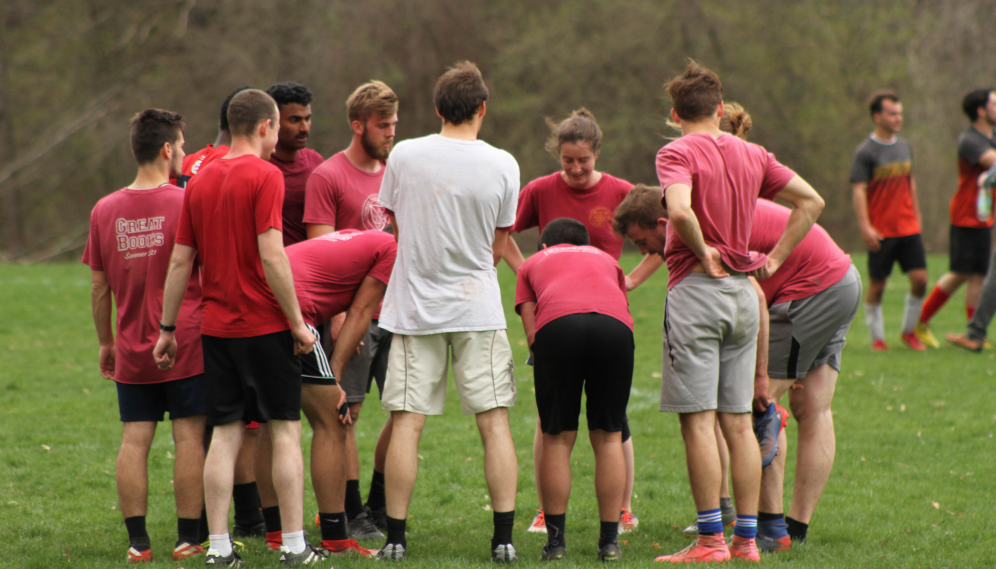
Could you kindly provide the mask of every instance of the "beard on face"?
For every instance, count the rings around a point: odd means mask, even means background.
[[[382,161],[386,161],[393,146],[393,142],[386,147],[376,144],[370,137],[370,131],[365,131],[361,139],[361,144],[364,150],[371,158]]]

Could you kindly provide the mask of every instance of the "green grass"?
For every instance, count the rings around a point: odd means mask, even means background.
[[[975,355],[948,346],[923,354],[909,352],[897,339],[906,279],[896,271],[885,297],[886,330],[892,351],[872,354],[861,312],[852,327],[834,404],[838,445],[834,471],[812,523],[808,545],[764,558],[764,564],[796,567],[989,567],[996,555],[992,539],[996,521],[992,488],[996,462],[996,406],[993,402],[994,353]],[[122,566],[128,540],[117,507],[113,472],[120,434],[114,385],[98,376],[96,339],[89,313],[89,272],[80,264],[39,266],[0,266],[0,525],[6,536],[0,544],[0,567],[36,568],[69,567],[100,568]],[[623,536],[624,565],[650,567],[654,556],[672,552],[688,543],[678,532],[694,517],[676,416],[658,413],[662,305],[666,280],[662,273],[630,296],[637,341],[635,374],[629,412],[637,454],[635,510],[642,522],[638,532]],[[420,470],[409,523],[410,567],[486,567],[491,526],[479,439],[472,419],[461,414],[454,389],[450,388],[447,415],[429,419],[420,449]],[[535,416],[530,368],[521,364],[516,370],[521,396],[511,415],[520,471],[515,540],[523,565],[536,565],[545,536],[524,532],[536,506],[531,454]],[[150,529],[158,567],[176,567],[169,554],[176,533],[171,484],[173,458],[168,424],[159,431],[150,456]],[[594,498],[592,453],[581,436],[575,452],[574,490],[568,519],[569,567],[593,565],[598,524]],[[375,404],[368,406],[358,427],[365,497],[375,439],[386,415]],[[521,326],[511,307],[515,280],[503,265],[501,274],[510,338],[518,363],[527,357]],[[935,333],[963,330],[964,314],[960,293],[934,318]],[[252,567],[278,567],[277,557],[258,540],[249,540],[245,557]],[[931,283],[947,268],[945,257],[930,257]],[[336,568],[367,566],[370,560],[336,559]],[[790,448],[785,500],[790,500],[793,456]],[[307,480],[306,511],[309,518],[316,510]],[[622,264],[629,270],[638,259],[627,255]],[[794,425],[789,425],[790,446],[794,444]],[[184,566],[202,566],[199,557]],[[865,260],[854,259],[863,272]]]

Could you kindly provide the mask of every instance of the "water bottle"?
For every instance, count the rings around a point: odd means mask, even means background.
[[[983,182],[979,188],[976,201],[977,213],[977,219],[981,222],[985,222],[989,220],[992,213],[993,189],[996,184],[996,166],[994,166],[985,173]]]

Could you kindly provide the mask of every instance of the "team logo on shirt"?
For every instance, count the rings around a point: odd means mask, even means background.
[[[371,194],[364,202],[361,213],[361,221],[365,230],[381,230],[389,223],[389,217],[384,207],[379,204],[378,199],[378,194]]]
[[[612,219],[612,211],[608,208],[603,206],[599,206],[592,209],[589,214],[589,221],[594,227],[599,228],[603,227]]]
[[[161,231],[166,217],[161,216],[132,220],[120,218],[115,221],[117,248],[119,252],[158,247],[165,245],[165,236]],[[135,257],[145,257],[147,252],[133,254],[129,253],[125,257],[129,259]]]

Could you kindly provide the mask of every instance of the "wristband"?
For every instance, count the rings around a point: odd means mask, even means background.
[[[162,331],[171,332],[175,332],[176,328],[176,325],[168,326],[164,325],[161,321],[160,323],[160,330]]]

